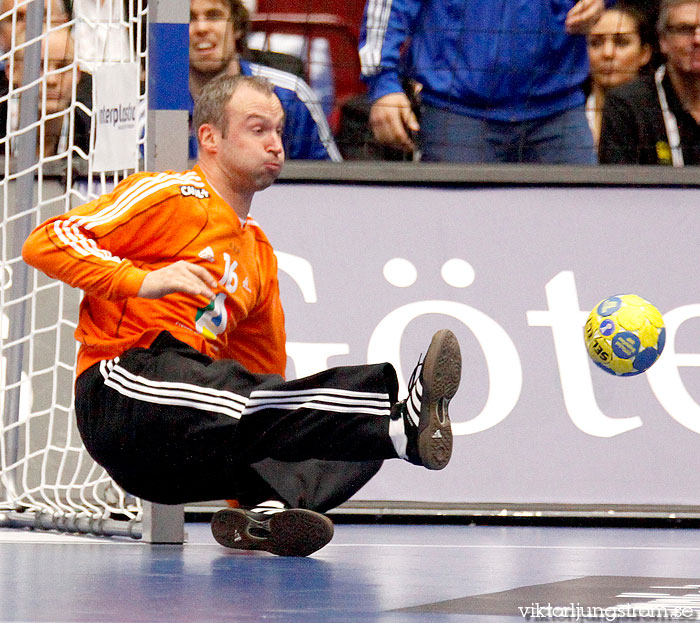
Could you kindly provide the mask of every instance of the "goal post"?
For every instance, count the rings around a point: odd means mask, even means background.
[[[149,65],[148,78],[149,84],[147,169],[157,171],[169,169],[176,170],[186,170],[188,163],[189,121],[188,117],[189,95],[189,2],[180,0],[149,0]],[[144,540],[156,543],[175,543],[184,541],[184,505],[168,506],[143,501],[143,512]]]
[[[180,543],[184,541],[184,508],[148,504],[122,491],[88,455],[77,432],[73,407],[74,366],[77,346],[73,337],[81,293],[28,267],[21,260],[21,245],[32,228],[49,218],[109,190],[113,184],[135,170],[187,169],[188,101],[188,4],[177,0],[75,0],[76,14],[62,16],[59,3],[49,0],[14,0],[13,8],[0,13],[0,27],[6,27],[0,59],[7,86],[0,94],[0,149],[3,154],[0,171],[0,194],[3,210],[0,226],[0,511],[0,526],[26,527],[102,535],[132,536],[149,542]],[[93,164],[97,117],[94,88],[84,86],[99,65],[130,62],[139,66],[138,110],[142,125],[138,140],[138,161],[133,168],[114,171],[97,171]],[[74,49],[53,65],[52,44],[66,31],[81,30]],[[47,80],[67,80],[70,97],[58,106],[47,95]]]
[[[25,89],[20,96],[19,127],[29,129],[17,136],[17,169],[20,173],[15,183],[17,190],[15,201],[16,213],[8,216],[17,216],[8,238],[3,245],[7,244],[9,254],[13,259],[20,255],[22,242],[32,230],[30,215],[32,207],[34,180],[34,170],[37,160],[35,146],[37,139],[36,121],[38,117],[39,95],[39,75],[41,59],[40,39],[43,20],[43,1],[35,0],[27,6],[25,24],[27,41],[32,42],[24,51],[25,69],[21,83]],[[3,416],[9,427],[7,443],[8,458],[10,463],[16,463],[19,453],[19,438],[17,425],[20,411],[20,391],[25,349],[23,338],[26,333],[26,309],[29,301],[21,300],[8,307],[6,316],[8,343],[13,345],[11,357],[9,349],[5,357],[5,390],[3,394]],[[11,268],[13,287],[19,292],[26,292],[28,284],[28,267],[21,261]],[[16,487],[16,472],[9,474]],[[9,228],[9,218],[6,224]]]

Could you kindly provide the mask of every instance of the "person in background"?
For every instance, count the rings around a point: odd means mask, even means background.
[[[586,103],[586,115],[597,147],[599,140],[603,106],[606,93],[609,89],[631,81],[637,78],[641,69],[649,63],[652,55],[651,35],[643,13],[631,6],[618,5],[614,8],[606,10],[588,34],[587,40],[590,65],[591,83],[590,93]]]
[[[300,78],[293,74],[247,61],[243,58],[246,48],[245,40],[249,29],[249,12],[239,0],[190,0],[190,93],[195,99],[205,84],[217,75],[260,75],[272,82],[286,114],[286,122],[283,140],[288,159],[329,159],[335,161],[342,160],[323,110],[310,87]],[[196,139],[191,132],[190,141],[190,158],[196,157]]]
[[[43,78],[40,83],[39,104],[39,117],[41,121],[38,133],[37,153],[44,157],[51,156],[66,152],[71,144],[87,154],[89,150],[90,132],[90,117],[81,107],[75,107],[71,112],[71,104],[74,84],[80,80],[81,73],[74,63],[75,46],[69,27],[67,26],[47,32],[41,42],[41,70]],[[14,85],[6,106],[10,131],[17,130],[19,121],[19,96],[14,92],[21,87],[24,70],[24,47],[18,47],[5,67],[4,75]],[[22,42],[24,36],[21,32],[15,41]],[[5,126],[0,131],[0,136],[5,136]],[[10,154],[14,149],[10,142]],[[72,141],[69,139],[72,130]]]
[[[653,74],[613,89],[607,93],[602,117],[599,151],[600,163],[644,164],[657,164],[679,166],[700,164],[700,0],[662,0],[657,27],[660,49],[666,60]]]
[[[12,46],[13,18],[12,16],[13,8],[16,15],[15,20],[15,28],[16,36],[20,36],[24,33],[26,20],[26,16],[28,5],[27,3],[20,4],[18,0],[1,0],[0,5],[0,15],[4,16],[0,21],[0,48],[2,52],[6,52],[10,50]],[[70,20],[69,12],[64,4],[62,0],[51,0],[48,2],[45,1],[44,24],[47,29],[53,28]]]
[[[596,156],[592,137],[585,115],[583,86],[589,72],[585,36],[607,6],[605,0],[523,0],[504,2],[486,2],[482,0],[367,0],[359,45],[363,76],[368,83],[372,107],[369,120],[377,141],[409,151],[420,149],[424,161],[481,162],[523,162],[595,164]],[[421,116],[419,120],[400,84],[407,78],[421,85]]]
[[[20,3],[20,0],[0,0],[0,38],[0,48],[7,51],[2,55],[0,78],[0,139],[6,136],[8,119],[7,111],[17,104],[12,102],[9,96],[9,56],[12,45],[24,40],[28,3]],[[78,64],[76,92],[76,100],[80,105],[75,108],[75,123],[73,135],[76,144],[86,155],[89,148],[90,119],[88,111],[92,110],[92,77],[80,64],[80,59],[75,56],[75,37],[71,37],[69,42],[71,63],[75,60]],[[44,0],[44,31],[49,32],[58,29],[68,31],[68,26],[62,27],[72,21],[73,16],[69,5],[61,0]],[[58,62],[60,54],[56,43],[54,42],[50,56],[53,65]],[[10,118],[11,130],[16,127],[17,119]],[[0,153],[5,152],[5,142],[0,140]],[[16,14],[13,27],[13,14]]]
[[[0,55],[0,105],[0,139],[4,138],[7,132],[9,79],[6,74],[6,67],[8,63],[9,53],[13,44],[13,12],[15,15],[14,20],[15,38],[18,39],[24,36],[27,8],[27,4],[18,5],[18,0],[0,0]],[[44,28],[50,28],[65,23],[70,19],[62,0],[52,0],[45,4],[44,21]],[[0,141],[0,154],[5,152],[5,143]]]

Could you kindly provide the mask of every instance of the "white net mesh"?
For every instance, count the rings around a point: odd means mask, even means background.
[[[67,13],[59,0],[46,0],[42,25],[38,10],[27,0],[2,0],[0,18],[1,59],[6,83],[0,90],[0,150],[4,156],[0,189],[2,201],[0,276],[0,448],[0,510],[34,518],[34,526],[89,532],[91,521],[116,520],[139,521],[141,502],[126,495],[87,454],[76,430],[72,404],[76,344],[73,335],[81,293],[26,267],[21,258],[21,245],[31,229],[51,217],[104,192],[129,171],[94,174],[89,156],[94,143],[91,74],[101,62],[138,62],[141,68],[140,115],[144,120],[147,102],[145,0],[123,1],[76,0],[73,15]],[[140,137],[141,164],[145,156],[145,128]]]

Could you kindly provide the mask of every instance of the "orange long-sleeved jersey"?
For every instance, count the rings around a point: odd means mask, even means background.
[[[286,363],[284,317],[279,295],[276,259],[271,246],[260,227],[249,217],[243,226],[233,209],[209,186],[200,168],[185,172],[138,173],[128,177],[110,193],[43,223],[33,231],[23,246],[23,259],[30,265],[85,292],[75,336],[80,343],[77,366],[78,375],[99,360],[115,358],[131,347],[148,347],[163,329],[213,359],[234,358],[254,373],[284,373]],[[196,263],[208,270],[218,282],[214,301],[179,293],[149,300],[136,296],[146,274],[180,260]]]

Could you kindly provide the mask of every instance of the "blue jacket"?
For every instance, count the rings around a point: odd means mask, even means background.
[[[259,75],[265,77],[272,83],[284,109],[286,117],[283,136],[286,159],[332,160],[337,162],[342,160],[323,110],[312,90],[303,80],[290,73],[249,62],[240,59],[240,70],[242,75]],[[197,139],[191,131],[189,145],[190,159],[197,158]],[[190,97],[190,114],[193,108],[193,102]]]
[[[581,87],[589,72],[585,36],[566,35],[564,23],[566,15],[577,0],[367,0],[360,39],[360,57],[371,100],[401,90],[401,77],[412,78],[423,85],[422,98],[426,103],[474,117],[502,121],[520,121],[548,116],[584,104],[584,96]],[[408,40],[408,44],[403,55],[402,47]]]

